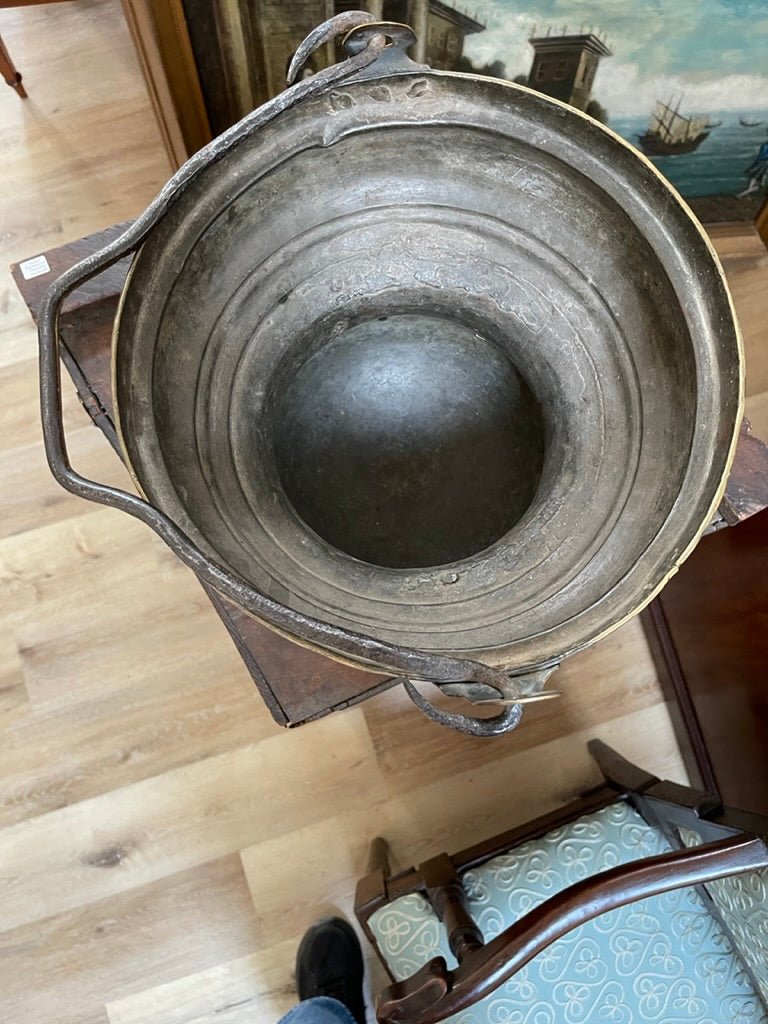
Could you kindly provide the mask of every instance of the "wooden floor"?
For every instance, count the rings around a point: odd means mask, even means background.
[[[2,161],[0,207],[0,905],[0,1023],[11,1024],[248,1024],[271,1021],[293,1004],[291,961],[305,926],[334,908],[349,914],[354,882],[364,868],[367,842],[379,831],[389,837],[401,862],[470,843],[563,802],[597,780],[585,752],[586,739],[597,734],[658,774],[684,779],[682,765],[642,633],[636,622],[568,664],[558,675],[563,701],[532,710],[518,733],[493,741],[468,740],[423,720],[399,690],[294,732],[282,732],[265,711],[220,622],[194,580],[148,529],[126,517],[65,495],[49,476],[42,453],[36,395],[35,332],[6,270],[8,263],[139,213],[169,172],[117,0],[82,0],[78,3],[0,11],[0,32],[25,77],[29,101],[0,88]],[[727,259],[752,359],[765,337],[768,259],[748,231],[717,231],[716,243]],[[121,482],[122,469],[70,394],[67,404],[74,464],[101,479]],[[753,358],[750,410],[768,435],[768,359]]]

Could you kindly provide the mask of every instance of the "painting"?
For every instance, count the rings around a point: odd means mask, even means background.
[[[600,120],[646,154],[706,222],[754,219],[768,192],[768,0],[468,0],[362,0],[198,0],[182,0],[213,135],[221,131],[284,88],[286,68],[296,47],[310,30],[333,13],[363,8],[382,20],[404,22],[416,28],[419,40],[411,55],[437,69],[475,72],[518,82],[577,107]],[[331,44],[313,55],[308,74],[344,56]]]
[[[465,38],[461,65],[514,80],[571,104],[601,120],[646,155],[685,198],[704,222],[754,219],[768,192],[768,2],[762,0],[500,0],[479,0],[472,16],[483,27]]]

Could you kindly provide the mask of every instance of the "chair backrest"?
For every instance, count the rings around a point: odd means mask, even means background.
[[[380,1018],[427,1022],[445,1018],[438,1005],[460,1005],[454,990],[473,982],[479,999],[499,984],[504,956],[520,966],[532,958],[519,946],[543,948],[573,925],[574,916],[591,921],[593,954],[604,961],[613,930],[651,929],[653,899],[597,920],[595,907],[621,907],[624,894],[637,900],[651,892],[667,892],[657,910],[677,909],[712,947],[701,944],[685,970],[702,974],[702,991],[714,997],[706,1019],[768,1021],[756,1007],[756,997],[768,1007],[768,849],[759,837],[768,834],[768,820],[725,809],[712,796],[660,781],[636,768],[599,743],[592,747],[607,780],[606,786],[568,808],[449,858],[445,854],[392,878],[382,874],[377,895],[371,877],[362,885],[357,914],[395,979],[404,979],[384,993]],[[525,969],[495,995],[507,1008],[525,1005],[524,991],[533,992]],[[727,969],[730,997],[718,1005],[716,977],[707,978],[707,964],[717,964],[721,975],[729,948],[729,937],[738,955]],[[581,882],[591,890],[542,901],[582,877],[621,862],[625,865],[601,876],[600,883]],[[693,889],[672,891],[663,878],[671,872],[689,872],[676,886],[697,883],[707,905]],[[484,958],[498,961],[492,980],[472,966]],[[525,922],[533,919],[550,937],[525,932]],[[717,881],[718,874],[749,867],[757,869]],[[561,843],[560,859],[543,855]],[[503,956],[488,956],[504,938]],[[480,1020],[478,1004],[467,1019]],[[546,909],[560,899],[555,916]],[[563,941],[557,946],[559,958],[565,956]],[[658,934],[665,940],[664,925],[657,923]],[[626,873],[611,882],[610,874]],[[719,858],[716,871],[710,858]],[[703,851],[690,849],[706,843]]]

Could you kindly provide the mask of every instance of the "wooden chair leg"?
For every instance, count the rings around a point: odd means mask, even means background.
[[[700,817],[707,817],[723,809],[719,796],[689,787],[679,786],[669,782],[663,782],[634,765],[603,742],[597,739],[591,739],[588,744],[588,748],[607,782],[621,791],[633,793],[641,798],[645,794],[658,797],[691,809]]]
[[[389,846],[386,839],[380,836],[372,840],[369,854],[368,873],[379,872],[383,872],[384,877],[390,876],[389,855]]]
[[[22,99],[27,98],[27,94],[22,83],[22,77],[13,64],[7,49],[0,36],[0,71],[6,83],[15,90]]]
[[[369,915],[388,901],[387,888],[390,875],[389,848],[387,841],[381,837],[376,837],[372,842],[370,849],[367,874],[359,880],[356,890],[355,903],[355,913],[367,934],[367,919]]]
[[[598,739],[593,739],[588,742],[589,752],[599,768],[605,780],[614,786],[619,791],[640,793],[659,782],[658,778],[635,766],[602,741]]]
[[[483,946],[483,935],[468,910],[466,898],[462,883],[451,858],[445,853],[423,863],[420,867],[427,889],[427,894],[432,905],[446,930],[451,951],[458,962],[462,963],[466,955],[475,951]]]

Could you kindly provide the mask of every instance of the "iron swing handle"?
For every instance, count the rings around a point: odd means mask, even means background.
[[[210,557],[168,516],[139,495],[89,479],[72,468],[67,448],[62,407],[60,345],[58,326],[63,300],[76,288],[138,250],[144,239],[201,171],[233,148],[238,142],[302,100],[370,67],[388,45],[385,35],[375,32],[368,34],[365,46],[342,62],[296,84],[239,122],[190,158],[168,182],[143,214],[118,238],[66,271],[49,288],[42,299],[38,318],[40,399],[44,446],[51,473],[64,489],[82,498],[123,511],[148,525],[201,580],[267,625],[307,643],[346,658],[361,667],[368,667],[401,678],[418,707],[433,719],[474,735],[498,735],[517,726],[522,713],[520,705],[508,703],[512,696],[509,677],[501,671],[477,661],[441,655],[395,645],[343,629],[286,608]],[[508,705],[494,718],[480,720],[461,715],[445,716],[414,690],[412,678],[440,684],[465,684],[483,687],[486,696]],[[325,40],[370,22],[372,17],[364,12],[348,12],[320,26],[298,50],[308,54],[307,42],[317,45],[318,32]]]

